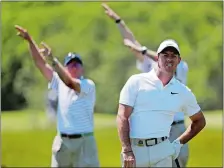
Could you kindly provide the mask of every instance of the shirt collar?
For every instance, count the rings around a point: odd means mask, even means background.
[[[170,80],[168,84],[174,84],[176,81],[176,79],[174,75],[171,80]]]
[[[161,81],[156,74],[156,71],[154,67],[149,73],[150,79],[154,81],[160,81],[162,83]],[[176,81],[176,79],[174,75],[173,76],[172,78],[167,85],[172,84],[174,84]]]
[[[150,80],[156,81],[160,81],[161,80],[157,77],[155,68],[153,68],[150,72],[149,70],[149,74]]]

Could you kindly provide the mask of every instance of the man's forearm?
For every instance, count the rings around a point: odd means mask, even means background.
[[[130,140],[129,133],[129,122],[127,118],[122,117],[118,115],[117,114],[117,119],[118,131],[120,139],[122,146],[122,152],[127,152],[132,151]]]
[[[67,86],[71,84],[71,77],[70,75],[61,64],[57,59],[52,57],[52,59],[51,57],[52,65],[54,69],[57,73],[61,79]]]
[[[159,60],[157,58],[157,56],[156,52],[155,52],[151,50],[147,49],[146,53],[146,57],[147,56],[153,60],[155,61]]]
[[[47,63],[45,59],[41,54],[39,51],[39,49],[34,40],[30,39],[28,41],[29,45],[29,49],[34,62],[36,66],[40,71],[45,78],[49,81],[51,81],[53,73],[53,71],[52,67],[48,64]]]
[[[31,55],[33,59],[35,64],[38,66],[42,64],[45,64],[46,62],[45,60],[39,52],[39,49],[34,40],[30,39],[28,42]]]
[[[128,28],[123,20],[122,19],[120,23],[118,23],[118,28],[123,38],[125,39],[125,38],[130,40],[134,43],[136,43],[135,37],[134,36],[130,29]]]
[[[72,77],[63,66],[56,58],[51,57],[52,65],[55,71],[56,71],[60,78],[65,84],[66,85],[72,89],[73,89],[78,92],[80,92],[80,86],[79,79],[75,79],[75,78],[73,79]]]
[[[201,121],[203,120],[200,120],[192,122],[190,126],[187,129],[178,139],[179,139],[181,144],[185,144],[186,143],[198,134],[205,126],[205,120]]]
[[[128,28],[123,20],[121,20],[121,21],[118,25],[119,30],[121,34],[124,39],[128,39],[134,43],[138,48],[132,48],[136,53],[137,51],[140,55],[142,51],[141,48],[138,47],[142,47],[140,43],[136,40],[133,34],[129,28]],[[157,61],[157,56],[156,52],[155,52],[151,50],[147,49],[146,53],[144,54],[155,61]]]

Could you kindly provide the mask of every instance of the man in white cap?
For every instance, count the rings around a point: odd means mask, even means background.
[[[197,102],[195,96],[188,87],[184,85],[175,78],[174,75],[177,66],[181,59],[179,45],[173,40],[164,40],[157,49],[158,61],[158,68],[154,69],[147,73],[132,75],[121,90],[119,102],[119,107],[117,117],[118,131],[122,146],[122,162],[124,167],[172,167],[172,160],[174,160],[178,157],[181,147],[194,137],[205,127],[206,123],[205,119],[200,107]],[[167,138],[169,138],[171,126],[175,113],[180,111],[184,111],[189,117],[191,122],[187,130],[171,143]]]
[[[35,42],[25,29],[17,25],[14,27],[18,30],[18,35],[28,42],[30,51],[35,64],[42,74],[50,84],[50,89],[56,90],[58,97],[57,120],[57,134],[55,137],[52,147],[52,156],[51,167],[99,167],[97,148],[95,138],[93,134],[94,128],[93,114],[95,102],[95,83],[91,80],[82,78],[84,70],[83,67],[83,63],[80,56],[76,53],[68,53],[65,58],[64,62],[64,66],[53,56],[49,47],[43,43],[42,44],[46,51],[44,56],[48,57],[50,64],[47,63],[43,56],[39,51],[39,49]]]
[[[136,57],[137,61],[137,68],[142,72],[148,72],[152,70],[153,68],[157,68],[157,59],[158,61],[157,53],[153,51],[148,49],[140,44],[135,38],[133,34],[129,28],[127,26],[124,21],[120,19],[120,16],[111,9],[108,5],[104,4],[101,4],[104,8],[107,15],[117,23],[118,28],[124,40],[124,44],[129,47]],[[183,112],[179,112],[174,115],[174,120],[171,125],[171,129],[169,139],[171,141],[173,141],[181,135],[186,129],[186,127],[184,121],[184,114]],[[186,62],[182,60],[181,60],[176,69],[175,74],[176,79],[177,79],[182,83],[186,85],[187,80],[188,66]],[[179,164],[183,167],[186,167],[188,158],[189,152],[188,144],[184,144],[178,157]],[[173,167],[174,167],[178,166],[177,165],[174,160],[173,163]]]

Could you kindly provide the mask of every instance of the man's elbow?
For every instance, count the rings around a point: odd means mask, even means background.
[[[204,116],[201,120],[201,124],[202,130],[206,125],[206,120]]]
[[[198,119],[196,123],[197,123],[197,126],[199,130],[205,129],[204,128],[206,125],[206,121],[204,117],[200,117],[202,118]]]
[[[116,118],[116,122],[118,126],[120,123],[121,118],[120,118],[119,114],[117,114]]]
[[[193,125],[194,125],[199,129],[197,130],[202,130],[206,125],[206,120],[202,112],[200,112],[190,117],[191,121],[192,119]]]
[[[126,121],[124,116],[123,116],[118,113],[116,117],[116,122],[118,126],[122,124],[122,123]]]

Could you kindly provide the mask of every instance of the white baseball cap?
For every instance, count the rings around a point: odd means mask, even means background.
[[[161,53],[164,49],[168,47],[172,47],[176,49],[179,53],[180,56],[180,50],[178,45],[176,41],[172,39],[166,39],[168,40],[164,40],[160,45],[157,51],[157,54]]]

